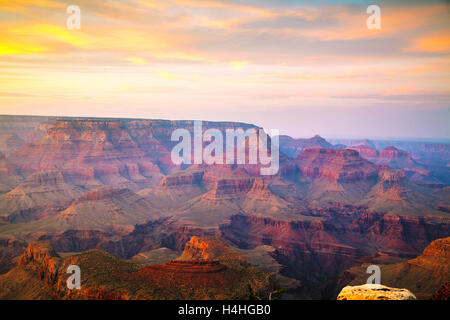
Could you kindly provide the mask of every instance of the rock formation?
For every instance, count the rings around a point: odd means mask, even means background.
[[[62,257],[56,253],[49,243],[41,242],[30,243],[22,256],[18,265],[6,274],[0,276],[0,299],[105,299],[109,300],[124,299],[237,299],[246,297],[248,284],[263,295],[267,295],[272,287],[271,274],[260,271],[252,267],[247,266],[243,257],[227,248],[219,239],[200,239],[194,238],[189,242],[188,251],[199,244],[213,248],[222,247],[221,251],[212,251],[218,256],[211,256],[214,260],[176,260],[166,264],[143,267],[142,265],[116,258],[100,250],[93,250],[74,255]],[[66,285],[66,281],[69,276],[66,272],[68,265],[79,265],[81,272],[81,289],[69,290]],[[182,256],[186,257],[190,254],[185,252]]]
[[[373,284],[367,284],[359,286],[348,286],[342,289],[337,298],[337,300],[416,300],[416,298],[408,289],[403,289],[393,288],[381,285]]]

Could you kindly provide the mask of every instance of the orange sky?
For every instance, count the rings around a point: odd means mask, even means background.
[[[251,122],[295,136],[306,136],[318,133],[328,136],[450,137],[449,75],[450,69],[450,5],[440,1],[381,1],[382,25],[381,30],[369,30],[366,26],[368,4],[364,1],[184,0],[146,0],[106,1],[74,0],[70,2],[50,0],[0,0],[0,114],[25,114],[220,120],[231,120]],[[69,30],[66,26],[68,4],[78,5],[81,10],[81,30]]]

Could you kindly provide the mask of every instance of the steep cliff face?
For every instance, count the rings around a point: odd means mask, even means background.
[[[200,171],[197,171],[193,172],[189,172],[185,174],[178,174],[165,176],[161,181],[159,185],[161,187],[175,187],[185,185],[199,185],[203,182],[202,181],[204,174],[204,172]]]
[[[217,260],[222,258],[226,258],[241,261],[243,264],[246,260],[239,254],[233,251],[227,246],[223,240],[218,237],[199,237],[193,236],[185,245],[182,255],[175,260],[180,261],[196,261],[211,260],[209,261]]]
[[[126,182],[127,178],[132,182],[141,182],[144,172],[140,172],[140,167],[148,167],[147,163],[153,164],[145,153],[131,137],[121,121],[95,120],[55,120],[53,126],[48,129],[45,137],[38,142],[29,143],[12,153],[10,157],[22,172],[29,173],[44,169],[81,168],[89,168],[94,170],[95,178],[104,183],[114,182],[118,184]],[[92,175],[87,178],[92,179]]]
[[[233,199],[242,197],[249,193],[254,195],[263,194],[268,192],[268,186],[263,179],[259,178],[250,177],[244,172],[240,175],[232,170],[223,175],[210,169],[207,172],[203,171],[187,171],[176,174],[165,176],[161,181],[158,188],[167,189],[179,189],[192,187],[191,190],[200,187],[204,190],[204,198],[211,199]]]
[[[216,199],[223,198],[221,199],[239,197],[239,195],[242,195],[250,191],[254,181],[254,179],[250,178],[222,178],[215,181],[213,189],[206,195],[209,198]]]
[[[210,247],[210,245],[207,241],[203,241],[197,237],[192,237],[186,244],[182,255],[178,258],[180,261],[203,260],[211,260],[213,255],[215,256]]]
[[[26,249],[19,261],[18,267],[25,266],[31,263],[37,267],[38,276],[42,279],[48,284],[51,285],[57,280],[58,276],[58,270],[61,263],[60,258],[49,242],[31,242]]]
[[[347,182],[362,180],[367,180],[376,177],[378,174],[379,168],[375,165],[361,158],[357,152],[353,150],[315,149],[307,149],[296,158],[297,165],[303,175],[307,177],[314,178],[320,177],[336,181]]]
[[[89,186],[93,179],[103,184],[130,188],[134,190],[145,187],[156,186],[162,178],[162,173],[171,173],[179,171],[180,167],[172,163],[170,153],[176,142],[171,141],[171,134],[176,129],[185,129],[193,131],[194,121],[137,120],[125,119],[56,119],[40,141],[28,143],[14,151],[9,157],[10,161],[14,162],[20,171],[27,175],[36,171],[47,169],[56,169],[74,171],[78,170],[83,171],[83,175],[66,174],[74,177],[76,185]],[[245,130],[254,126],[246,124],[226,122],[213,122],[203,121],[203,129],[214,128],[221,130],[241,128]]]

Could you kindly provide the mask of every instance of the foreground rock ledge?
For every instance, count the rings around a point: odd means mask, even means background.
[[[366,285],[354,286],[348,286],[344,287],[338,296],[336,300],[416,300],[416,296],[406,289],[393,288],[382,285],[376,284],[364,284]]]

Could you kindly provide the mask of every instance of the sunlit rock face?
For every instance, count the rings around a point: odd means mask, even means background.
[[[342,289],[340,293],[337,298],[337,300],[416,300],[416,297],[409,290],[405,289],[401,289],[388,287],[383,285],[373,284],[367,284],[359,286],[348,286]]]

